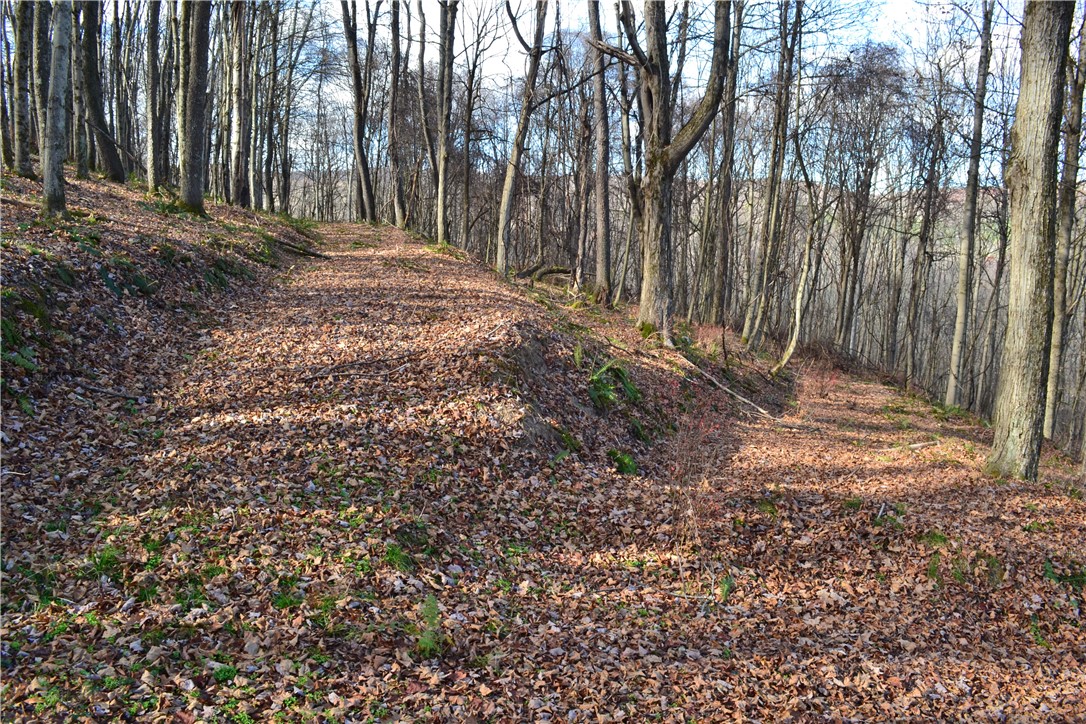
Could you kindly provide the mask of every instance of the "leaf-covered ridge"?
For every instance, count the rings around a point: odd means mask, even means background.
[[[433,252],[394,230],[343,225],[321,229],[335,256],[277,281],[253,279],[223,297],[220,324],[171,348],[147,351],[146,370],[110,361],[107,388],[146,391],[134,400],[94,393],[62,376],[25,411],[4,397],[3,618],[4,713],[13,720],[84,717],[209,721],[420,719],[710,720],[846,717],[856,719],[1073,718],[1079,711],[1085,653],[1081,628],[1084,522],[1082,491],[1053,457],[1040,485],[993,480],[979,474],[988,434],[969,420],[936,416],[926,403],[811,361],[792,390],[759,391],[758,360],[713,361],[707,342],[680,354],[646,344],[620,314],[570,309],[561,294],[513,287],[468,262]],[[710,383],[704,374],[775,413],[767,418]]]

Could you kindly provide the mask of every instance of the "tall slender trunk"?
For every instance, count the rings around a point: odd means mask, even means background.
[[[398,98],[401,63],[400,41],[399,36],[400,0],[391,0],[391,39],[390,80],[387,123],[389,162],[392,186],[393,205],[395,226],[402,228],[406,226],[406,212],[400,158]],[[470,107],[472,92],[469,82],[469,117],[468,122],[470,135]],[[467,146],[468,142],[465,139],[465,162],[469,155]],[[463,235],[465,242],[467,237],[466,228]],[[467,186],[467,176],[465,172],[465,189]]]
[[[14,155],[15,171],[18,175],[29,178],[34,176],[31,158],[31,142],[32,129],[30,87],[34,6],[31,0],[18,0],[15,6],[15,51],[13,75],[14,79]]]
[[[723,104],[722,129],[722,147],[721,176],[719,186],[719,217],[717,227],[718,238],[715,247],[713,290],[709,321],[714,324],[724,324],[731,290],[728,280],[731,257],[730,252],[733,241],[733,176],[738,67],[743,22],[744,0],[737,0],[733,3],[734,13],[731,44]]]
[[[517,35],[529,57],[529,66],[525,79],[518,122],[506,167],[500,203],[497,234],[496,267],[499,274],[505,275],[509,270],[511,222],[515,185],[520,163],[527,137],[532,112],[536,81],[542,54],[542,47],[547,4],[545,0],[536,0],[536,23],[532,46],[527,46],[516,29]],[[507,13],[517,29],[511,7],[507,0],[506,5]]]
[[[1058,205],[1059,221],[1059,236],[1054,265],[1053,296],[1053,315],[1043,436],[1050,440],[1054,432],[1059,395],[1059,382],[1062,362],[1067,311],[1067,288],[1068,264],[1076,213],[1077,179],[1079,168],[1079,149],[1082,132],[1082,109],[1084,89],[1086,82],[1086,25],[1080,29],[1080,37],[1077,65],[1070,70],[1071,90],[1066,116],[1063,173],[1060,184]]]
[[[207,94],[209,33],[211,4],[202,2],[181,3],[181,34],[183,41],[188,47],[183,56],[187,61],[187,67],[184,72],[184,108],[183,123],[179,131],[179,138],[184,137],[184,153],[180,159],[180,194],[182,203],[193,213],[204,214],[203,198],[206,166],[205,151],[207,120]]]
[[[448,163],[451,126],[452,84],[455,30],[455,20],[459,0],[442,0],[440,20],[439,96],[438,140],[437,159],[438,165],[436,199],[436,206],[437,244],[445,245],[450,244],[447,200],[448,194]]]
[[[89,120],[96,139],[99,152],[105,164],[108,178],[114,182],[123,183],[126,179],[125,173],[115,140],[110,133],[105,111],[99,64],[99,3],[89,2],[83,4],[83,74]],[[206,59],[207,47],[203,51]]]
[[[779,263],[783,207],[780,196],[788,134],[788,122],[791,115],[791,89],[795,64],[795,54],[799,41],[802,17],[803,0],[796,0],[795,14],[789,30],[787,1],[781,7],[780,30],[780,47],[771,158],[762,235],[762,260],[760,272],[756,279],[755,292],[743,334],[750,349],[759,349],[773,291],[773,280],[777,277]]]
[[[9,57],[8,48],[8,41],[5,33],[5,38],[0,38],[4,52],[4,57],[0,61],[0,149],[5,167],[14,171],[14,156],[13,141],[10,126],[11,120],[8,109],[9,97],[9,70],[7,61]]]
[[[162,167],[162,156],[166,151],[162,144],[160,129],[161,122],[159,100],[160,86],[159,30],[161,7],[161,0],[149,0],[146,34],[146,119],[147,125],[146,138],[147,148],[146,169],[148,190],[154,192],[165,182],[161,173]]]
[[[34,106],[36,110],[36,132],[39,154],[43,154],[46,144],[50,64],[50,28],[51,4],[46,0],[42,0],[34,3],[33,72],[33,84]]]
[[[951,353],[949,374],[944,402],[949,407],[958,405],[964,343],[968,328],[976,226],[979,167],[980,163],[985,99],[989,61],[991,50],[991,26],[995,0],[984,0],[980,57],[978,64],[974,102],[972,131],[959,255],[956,318]]]
[[[71,19],[72,5],[71,0],[55,0],[52,17],[52,38],[50,78],[47,112],[46,133],[44,137],[42,166],[44,179],[43,198],[43,211],[45,215],[66,215],[63,166],[66,154],[66,126],[67,110],[65,105],[70,55]],[[44,12],[44,6],[39,6],[39,12]]]
[[[242,207],[250,207],[252,203],[249,175],[249,158],[251,138],[251,96],[250,89],[248,33],[247,26],[249,3],[244,0],[233,0],[230,7],[232,121],[231,125],[230,196],[233,203]]]
[[[603,50],[597,45],[592,47],[593,79],[593,96],[596,168],[594,178],[596,260],[595,283],[595,298],[597,303],[609,306],[611,290],[611,260],[609,188],[610,133],[605,81],[605,63]],[[589,0],[589,20],[591,37],[599,44],[603,41],[599,17],[599,0]]]
[[[419,46],[417,80],[417,94],[423,138],[429,162],[429,169],[432,185],[435,190],[438,182],[437,175],[437,162],[433,130],[430,122],[426,92],[426,70],[425,59],[426,37],[426,27],[423,0],[418,0],[419,24]]]
[[[361,191],[362,212],[366,221],[374,224],[377,220],[374,206],[366,147],[365,127],[368,100],[363,82],[361,66],[358,55],[357,30],[357,5],[353,0],[349,6],[347,0],[341,0],[344,34],[347,45],[349,66],[354,104],[352,130],[355,166],[359,175]],[[366,52],[371,52],[372,42],[370,47]]]
[[[472,154],[473,115],[477,93],[477,77],[479,61],[478,45],[469,62],[466,80],[466,94],[464,114],[464,147],[462,157],[461,231],[460,236],[462,248],[468,249],[471,226],[470,219]]]

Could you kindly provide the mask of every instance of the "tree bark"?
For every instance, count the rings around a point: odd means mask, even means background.
[[[126,179],[124,170],[115,141],[110,132],[104,109],[104,103],[99,64],[99,2],[88,2],[83,5],[82,13],[84,26],[82,39],[83,59],[83,74],[89,120],[97,142],[98,149],[106,166],[107,177],[114,182],[123,183]],[[205,58],[207,50],[205,46],[204,50]]]
[[[205,158],[209,33],[211,4],[203,2],[186,2],[181,4],[181,38],[188,49],[181,54],[187,63],[183,73],[183,123],[179,131],[179,139],[184,138],[183,153],[180,158],[180,190],[181,202],[193,213],[204,215],[203,197],[205,181]]]
[[[1059,190],[1059,238],[1054,264],[1053,301],[1054,306],[1045,409],[1044,438],[1052,439],[1055,427],[1057,407],[1059,400],[1059,382],[1063,355],[1067,308],[1067,290],[1068,264],[1076,213],[1077,179],[1079,168],[1079,149],[1082,132],[1082,109],[1084,89],[1086,82],[1086,25],[1080,29],[1080,36],[1077,65],[1071,69],[1071,91],[1066,117],[1063,172]]]
[[[529,57],[529,66],[525,79],[518,122],[505,172],[500,203],[497,234],[496,267],[499,274],[504,275],[509,272],[509,260],[512,210],[514,199],[515,185],[520,163],[527,137],[533,106],[535,88],[541,56],[547,5],[546,0],[536,0],[536,22],[533,42],[530,48],[521,38],[515,22],[510,4],[507,0],[506,9],[518,38]]]
[[[394,222],[397,227],[404,228],[406,224],[406,210],[400,160],[399,125],[398,108],[401,63],[400,34],[400,0],[391,0],[391,39],[390,82],[387,119],[388,151],[392,187]],[[469,86],[469,117],[471,88]],[[467,156],[467,141],[465,141],[465,156]]]
[[[1011,137],[1011,159],[1006,175],[1010,196],[1011,229],[1009,254],[1010,274],[1007,332],[1003,349],[994,418],[994,442],[987,466],[989,473],[1035,480],[1042,441],[1052,315],[1052,282],[1056,225],[1057,157],[1064,93],[1066,61],[1075,4],[1029,0],[1026,5],[1021,44],[1020,90]]]
[[[32,128],[30,91],[31,57],[34,6],[31,0],[19,0],[15,6],[15,53],[13,74],[14,86],[14,152],[15,172],[22,177],[33,178],[34,174],[31,158],[31,142]]]
[[[773,282],[778,272],[781,241],[782,207],[780,192],[784,170],[784,159],[787,143],[789,119],[791,115],[791,89],[795,64],[795,52],[798,46],[802,20],[803,0],[796,0],[795,12],[790,28],[788,20],[788,1],[782,4],[779,30],[780,44],[770,165],[762,232],[762,259],[742,337],[752,351],[761,347],[763,330],[766,323],[773,290]]]
[[[160,126],[162,122],[159,103],[160,84],[159,30],[160,24],[161,0],[150,0],[148,7],[146,58],[147,65],[146,80],[146,98],[147,148],[146,169],[148,190],[153,193],[165,182],[160,173],[163,164],[161,157],[165,150],[162,145]]]
[[[232,203],[245,208],[252,207],[252,199],[249,175],[250,169],[249,157],[252,131],[251,94],[250,89],[248,31],[247,26],[249,3],[244,0],[233,0],[230,9],[231,57],[231,103],[232,107],[230,197]]]
[[[370,223],[376,223],[377,219],[373,199],[373,190],[366,150],[365,130],[368,99],[363,83],[361,66],[358,55],[357,34],[357,5],[353,0],[349,7],[347,0],[341,0],[344,34],[347,45],[349,66],[354,104],[352,130],[355,165],[359,175],[363,217]],[[372,39],[367,52],[372,52]]]
[[[44,139],[42,164],[44,181],[43,196],[43,211],[46,216],[66,215],[63,166],[67,147],[66,125],[67,111],[65,103],[69,72],[72,0],[55,0],[52,16],[52,41],[46,128]],[[45,5],[38,7],[38,12],[44,12]]]
[[[620,15],[639,72],[641,104],[646,148],[645,169],[640,191],[643,211],[641,236],[643,261],[641,294],[638,323],[644,333],[659,333],[667,344],[671,342],[672,304],[672,273],[671,214],[672,180],[682,162],[707,129],[716,113],[722,96],[729,51],[731,2],[717,2],[715,6],[713,53],[706,91],[686,123],[672,136],[672,108],[665,5],[647,0],[644,5],[647,53],[638,46],[631,4],[625,0]]]
[[[591,48],[593,67],[593,94],[596,167],[594,181],[596,259],[595,284],[595,299],[598,304],[609,305],[611,292],[611,259],[609,185],[610,137],[608,110],[606,94],[604,53],[599,46],[603,41],[599,17],[599,0],[590,0],[588,9],[591,38],[596,44]]]
[[[949,374],[944,402],[947,407],[958,406],[964,342],[968,327],[973,271],[973,259],[975,242],[980,159],[981,161],[983,123],[989,61],[991,52],[991,26],[995,0],[983,0],[980,58],[978,63],[974,101],[972,132],[959,255],[956,317],[952,345]]]
[[[438,171],[437,175],[436,206],[437,243],[442,246],[450,243],[447,200],[448,194],[448,164],[451,127],[452,86],[455,28],[455,21],[459,0],[443,0],[441,4],[440,27],[438,146],[437,151]]]
[[[36,128],[39,154],[43,154],[46,145],[50,62],[50,43],[49,39],[51,6],[48,0],[34,2],[33,73],[33,82],[34,106],[36,110]]]

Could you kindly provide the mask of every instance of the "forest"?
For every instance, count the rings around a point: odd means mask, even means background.
[[[1086,232],[1079,178],[1086,65],[1086,12],[1079,2],[780,0],[553,2],[546,0],[0,0],[0,116],[3,330],[3,584],[0,710],[17,722],[50,717],[179,721],[592,720],[966,719],[1071,720],[1086,682],[1081,610],[1086,564]]]

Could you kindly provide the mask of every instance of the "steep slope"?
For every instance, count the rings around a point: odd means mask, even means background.
[[[422,245],[396,230],[342,225],[321,229],[331,257],[252,294],[222,299],[231,312],[186,351],[190,358],[142,401],[84,396],[89,421],[77,437],[46,425],[9,463],[3,503],[5,715],[13,719],[70,716],[242,721],[281,719],[567,720],[787,718],[1073,718],[1086,680],[1080,614],[1086,520],[1080,489],[1049,460],[1044,484],[1030,485],[983,479],[984,430],[869,381],[809,363],[790,401],[762,379],[755,359],[724,369],[696,349],[688,351],[715,383],[681,355],[636,338],[623,314],[595,312],[557,290],[516,288],[470,262]],[[768,417],[720,389],[721,385],[771,411]],[[95,446],[105,435],[121,444]]]

